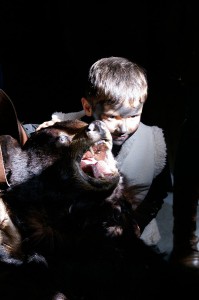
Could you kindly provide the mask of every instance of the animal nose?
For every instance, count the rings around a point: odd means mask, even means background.
[[[93,122],[88,126],[88,131],[96,131],[100,133],[101,134],[102,134],[106,133],[107,129],[105,124],[101,121],[99,120],[97,120]]]
[[[93,141],[91,142],[95,142],[103,139],[104,140],[107,142],[107,146],[108,148],[112,148],[112,138],[111,134],[105,124],[105,123],[99,120],[95,120],[88,126],[87,131],[87,136]]]

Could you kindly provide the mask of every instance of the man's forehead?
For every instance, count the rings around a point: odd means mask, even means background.
[[[108,105],[104,105],[102,108],[102,112],[105,114],[117,115],[124,116],[135,115],[141,112],[142,110],[143,105],[141,103],[139,106],[135,107],[133,107],[126,103],[122,103],[124,104],[117,108],[113,108],[112,106]]]

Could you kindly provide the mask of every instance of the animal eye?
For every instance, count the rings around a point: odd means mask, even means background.
[[[60,135],[59,138],[59,142],[62,143],[67,143],[67,145],[70,141],[69,137],[65,135]]]

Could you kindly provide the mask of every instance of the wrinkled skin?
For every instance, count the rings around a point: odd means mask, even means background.
[[[111,135],[102,121],[94,121],[90,125],[77,120],[57,123],[34,133],[22,148],[11,136],[0,136],[0,140],[8,186],[2,192],[0,204],[0,259],[4,268],[9,265],[9,267],[20,266],[21,281],[25,282],[31,273],[31,282],[38,281],[36,287],[32,287],[36,294],[29,295],[28,299],[123,299],[125,286],[129,284],[132,294],[134,290],[131,285],[137,269],[142,268],[144,277],[149,266],[156,264],[155,271],[162,262],[134,233],[135,224],[130,204],[122,195],[122,182],[111,152],[112,142]],[[26,299],[26,289],[23,297],[20,292],[20,299]],[[53,294],[58,295],[53,298]]]

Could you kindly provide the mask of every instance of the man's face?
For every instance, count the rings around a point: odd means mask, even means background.
[[[113,139],[113,144],[120,146],[121,145],[125,142],[126,139],[136,131],[140,123],[141,116],[143,105],[140,105],[136,107],[131,107],[127,101],[122,107],[116,110],[107,105],[106,105],[102,107],[98,105],[93,113],[93,117],[96,119],[100,119],[101,120],[105,123],[111,134]]]

